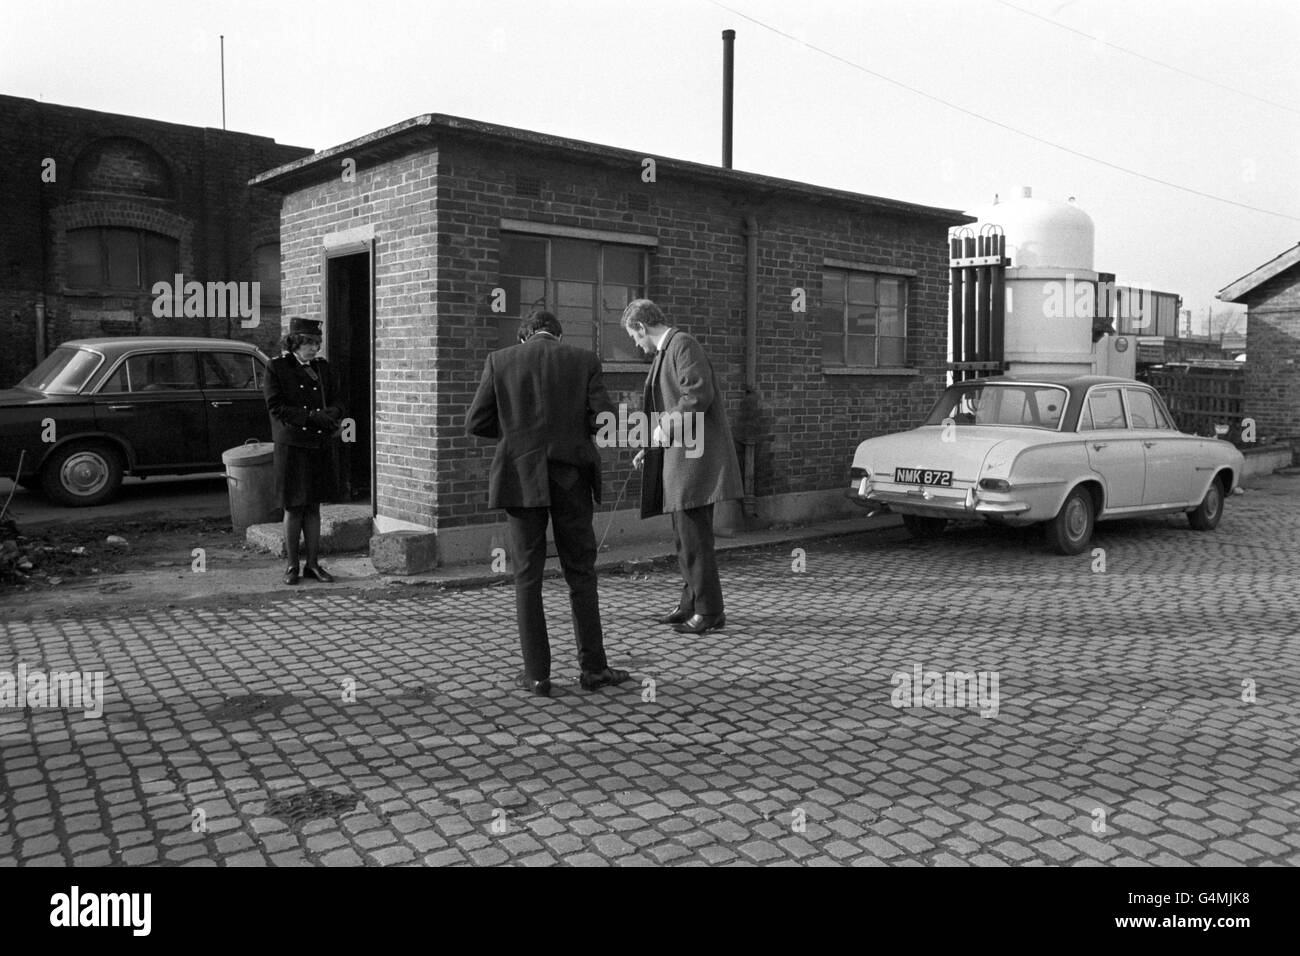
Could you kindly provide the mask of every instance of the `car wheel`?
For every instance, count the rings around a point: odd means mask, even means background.
[[[1189,523],[1194,530],[1203,531],[1214,530],[1219,523],[1223,512],[1224,502],[1223,487],[1217,476],[1210,484],[1205,496],[1199,506],[1188,514]]]
[[[54,502],[67,506],[90,506],[102,503],[112,498],[120,487],[123,475],[122,455],[111,445],[98,442],[76,442],[63,447],[54,452],[42,470],[42,486],[47,496]]]
[[[913,538],[928,539],[936,537],[942,533],[947,524],[947,519],[915,515],[903,514],[902,518],[904,525]]]
[[[1066,555],[1077,555],[1087,548],[1093,532],[1095,519],[1093,498],[1085,488],[1075,488],[1067,497],[1056,517],[1046,524],[1046,535],[1049,546],[1058,553]]]

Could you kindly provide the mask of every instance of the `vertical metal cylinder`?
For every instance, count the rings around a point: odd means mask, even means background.
[[[989,338],[990,334],[990,282],[991,270],[989,266],[981,266],[973,271],[977,278],[976,324],[977,330],[977,361],[986,362],[990,360]],[[980,235],[977,246],[977,254],[982,257],[988,256],[991,244],[989,235]],[[988,374],[983,369],[981,375]]]
[[[1006,316],[1005,281],[1005,235],[992,236],[992,247],[991,254],[998,257],[998,263],[992,267],[990,278],[991,290],[989,356],[989,361],[1004,362],[1004,340]]]
[[[964,361],[977,361],[976,312],[976,273],[974,269],[967,267],[962,270],[964,275],[963,300],[963,319]],[[976,253],[976,238],[972,235],[962,238],[963,258],[973,258]]]
[[[953,363],[961,362],[962,356],[962,270],[953,264],[950,269],[950,327],[951,359]],[[961,239],[955,235],[950,237],[950,260],[954,261],[961,256]],[[953,383],[962,381],[965,377],[961,372],[954,370]]]
[[[732,146],[733,112],[734,58],[734,50],[735,30],[723,30],[722,36],[724,56],[723,61],[723,99],[722,164],[723,168],[732,169],[733,150]]]

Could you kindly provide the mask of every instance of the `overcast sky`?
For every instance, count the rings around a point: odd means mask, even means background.
[[[721,30],[737,30],[735,168],[903,200],[964,210],[1032,184],[1035,196],[1076,200],[1096,222],[1096,266],[1127,282],[1179,293],[1201,322],[1217,290],[1300,241],[1300,5],[1293,0],[973,0],[820,0],[792,3],[775,0],[545,0],[304,2],[217,0],[18,3],[4,0],[0,21],[0,92],[61,104],[202,126],[221,127],[219,34],[225,34],[227,128],[319,150],[422,113],[439,112],[699,162],[720,163]]]

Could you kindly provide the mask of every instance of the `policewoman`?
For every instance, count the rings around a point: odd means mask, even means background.
[[[318,563],[321,521],[320,504],[338,499],[338,436],[343,413],[337,403],[327,360],[317,357],[322,343],[321,321],[291,317],[289,332],[282,342],[283,354],[271,361],[263,390],[272,424],[276,493],[284,512],[284,533],[288,564],[283,579],[286,584],[299,583],[300,536],[305,547],[305,564],[300,571],[303,576],[327,583],[334,579]]]

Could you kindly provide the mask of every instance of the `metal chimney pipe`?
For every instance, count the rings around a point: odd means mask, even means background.
[[[734,50],[735,30],[728,29],[722,32],[724,53],[723,62],[723,119],[722,142],[722,167],[728,169],[732,168],[733,95],[734,75]]]

